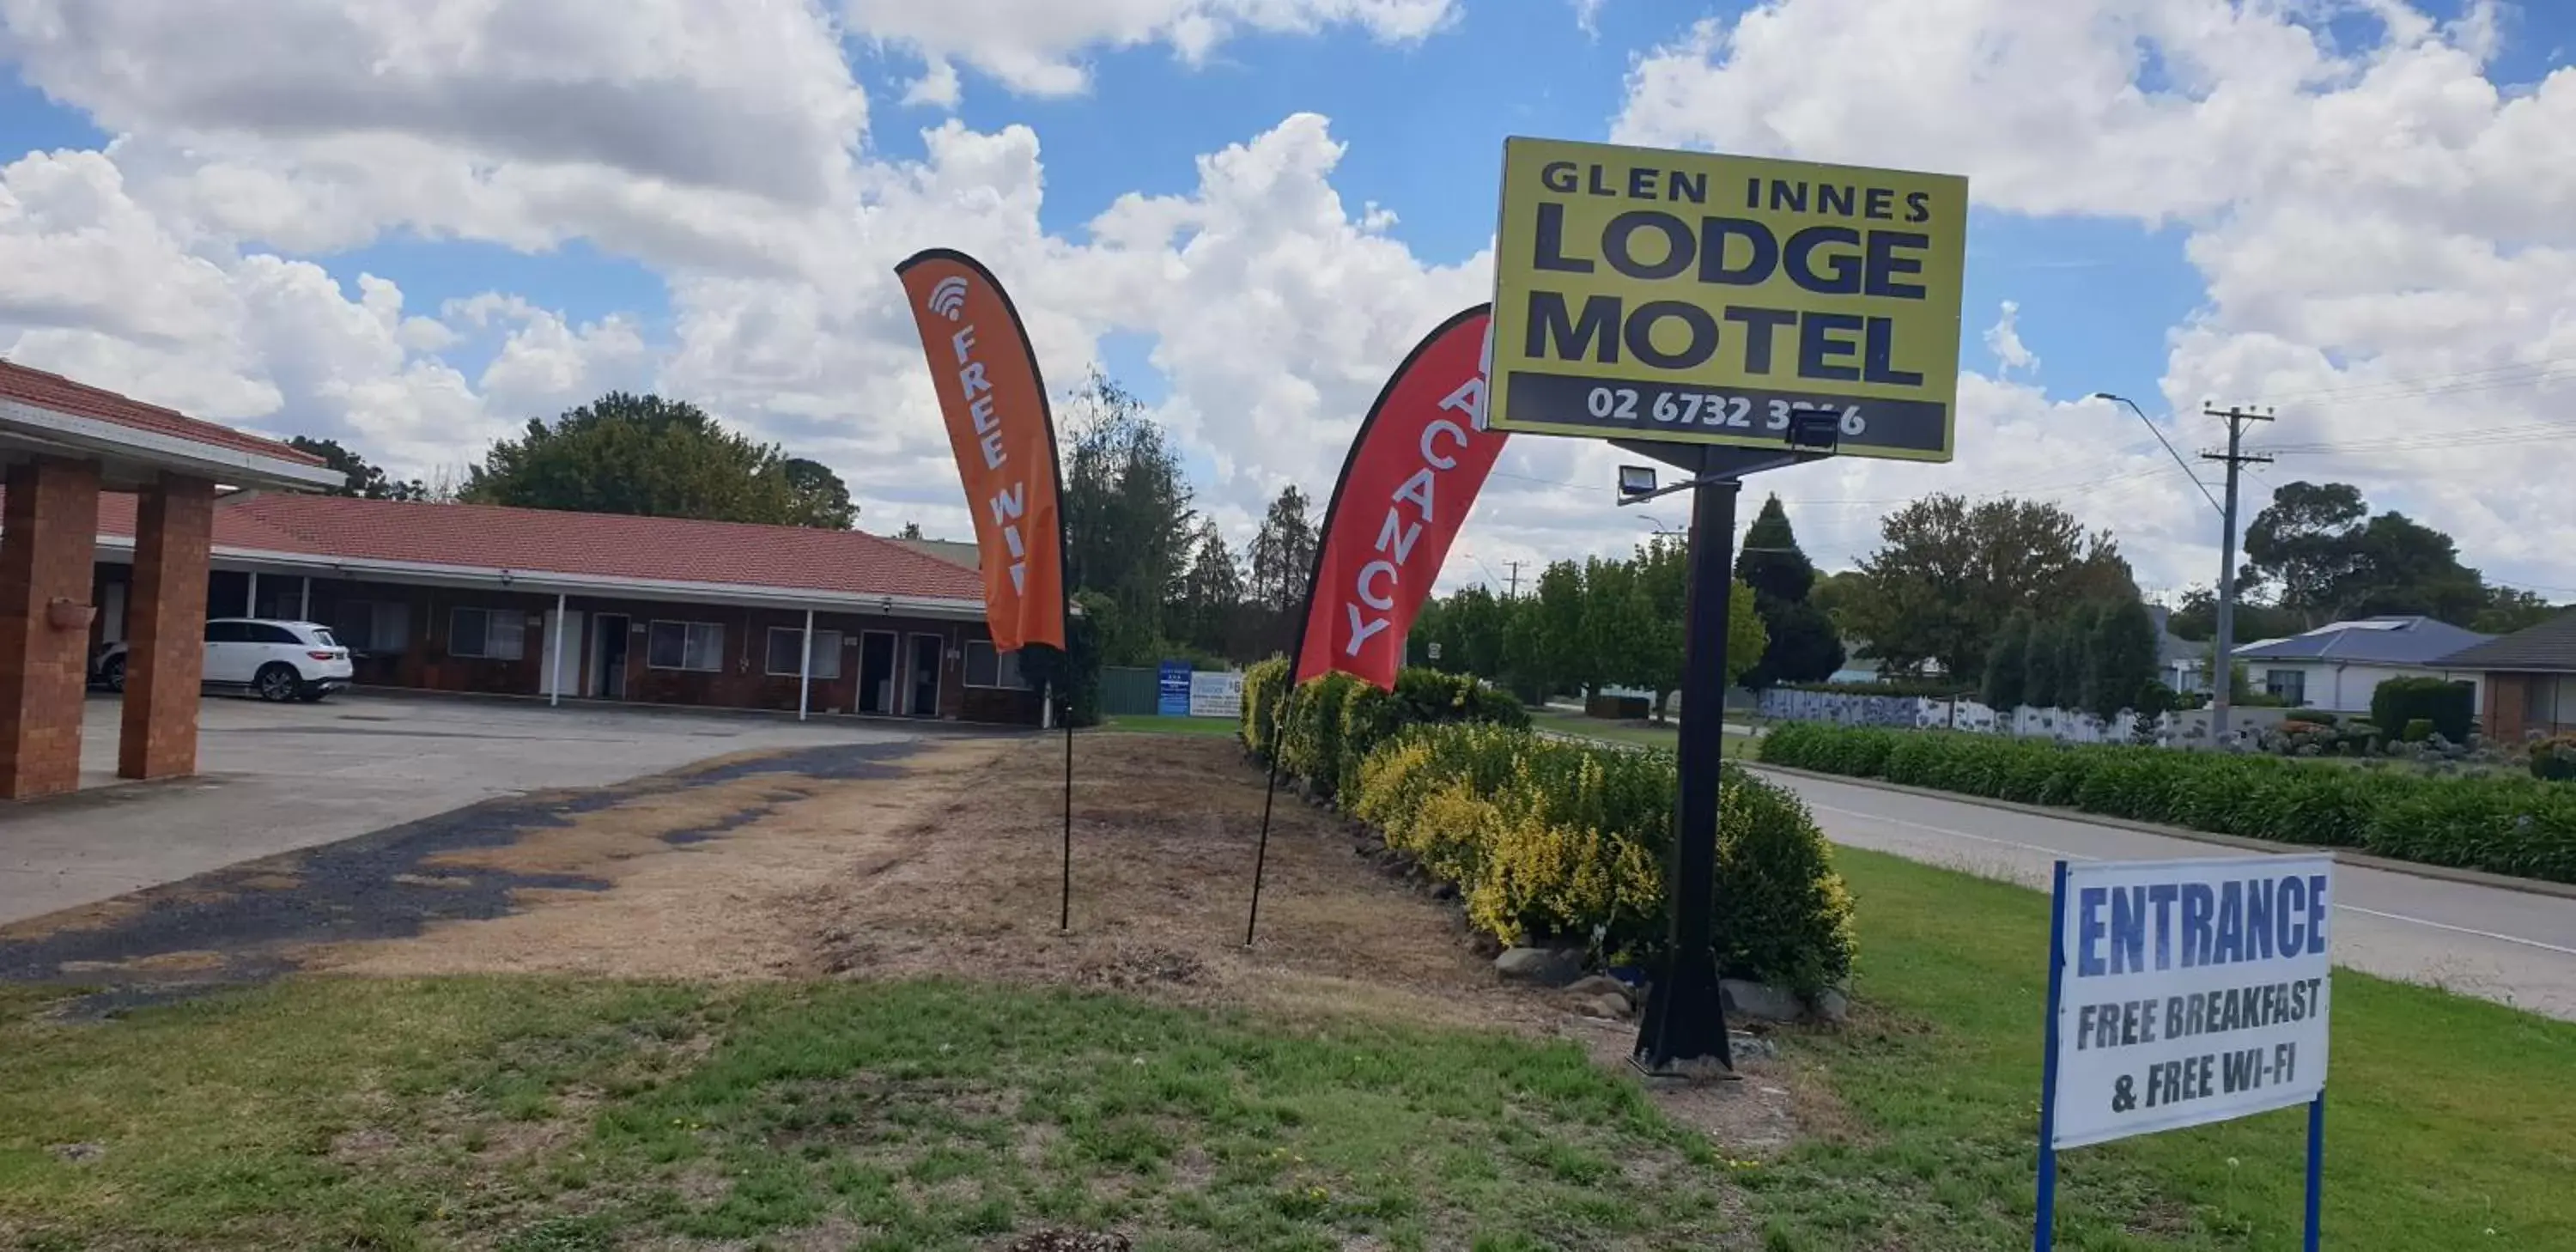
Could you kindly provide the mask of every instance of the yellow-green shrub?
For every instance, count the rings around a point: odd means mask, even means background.
[[[1274,657],[1249,667],[1245,672],[1240,709],[1239,735],[1247,751],[1255,758],[1267,762],[1280,710],[1278,706],[1288,675],[1288,661],[1283,657]]]
[[[1605,956],[1659,949],[1667,935],[1665,870],[1677,776],[1671,755],[1583,746],[1497,726],[1457,725],[1413,729],[1376,748],[1358,769],[1349,807],[1435,876],[1459,886],[1472,924],[1506,943],[1566,939],[1590,945]],[[1846,977],[1853,949],[1850,897],[1833,870],[1823,836],[1796,798],[1731,767],[1722,775],[1716,938],[1721,967],[1729,973],[1811,989]]]

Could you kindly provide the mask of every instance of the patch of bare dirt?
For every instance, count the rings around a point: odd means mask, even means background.
[[[307,967],[396,977],[486,971],[719,980],[797,977],[821,974],[825,956],[813,939],[839,890],[912,842],[921,813],[943,806],[1012,745],[1006,740],[955,740],[928,744],[903,760],[898,776],[834,781],[769,772],[644,796],[589,812],[500,846],[459,850],[429,858],[425,865],[573,876],[607,882],[609,889],[531,888],[513,891],[514,912],[497,918],[433,924],[417,936],[309,949],[301,954]]]
[[[1600,1018],[1551,993],[1502,986],[1456,909],[1359,854],[1360,832],[1345,819],[1283,790],[1275,806],[1255,945],[1243,945],[1263,799],[1262,777],[1228,740],[1173,736],[1098,735],[1077,739],[1070,928],[1059,931],[1063,864],[1061,741],[1051,738],[957,740],[924,745],[887,777],[835,780],[767,772],[636,798],[499,846],[442,854],[444,865],[605,879],[607,890],[522,889],[509,916],[438,924],[414,938],[341,945],[311,963],[357,973],[400,975],[501,971],[705,979],[829,976],[875,979],[950,976],[1087,987],[1195,1006],[1248,1006],[1291,1016],[1346,1014],[1573,1039],[1607,1066],[1625,1066],[1635,1024]],[[1821,1095],[1788,1061],[1745,1060],[1740,1081],[1655,1086],[1660,1104],[1741,1156],[1768,1156],[1790,1144]],[[676,843],[665,836],[711,828],[704,840]]]

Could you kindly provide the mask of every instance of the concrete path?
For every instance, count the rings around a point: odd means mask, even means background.
[[[320,704],[277,704],[209,695],[201,708],[200,776],[166,783],[99,787],[71,797],[0,808],[0,925],[86,904],[255,858],[347,839],[496,797],[552,788],[600,786],[738,752],[908,740],[918,733],[899,724],[772,718],[590,706],[549,709],[541,704],[343,694]],[[113,698],[93,698],[84,714],[84,781],[112,781],[120,707]]]
[[[2338,964],[2365,972],[2434,986],[2576,1021],[2576,900],[2346,866],[2338,868],[2339,911],[2333,941]],[[2056,859],[2151,859],[2234,855],[2234,849],[2092,823],[2077,817],[2044,817],[1841,782],[1774,773],[1766,775],[1801,795],[1833,841],[2047,889]]]

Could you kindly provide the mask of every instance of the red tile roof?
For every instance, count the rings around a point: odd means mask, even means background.
[[[214,541],[217,547],[285,552],[342,559],[395,561],[602,578],[709,583],[853,595],[893,595],[981,602],[983,586],[977,573],[908,549],[891,540],[854,531],[456,504],[404,503],[309,495],[243,494],[218,504]],[[111,525],[110,497],[102,497],[101,532],[132,533],[133,507],[130,495],[117,506],[121,530]]]
[[[322,464],[320,459],[278,442],[198,419],[53,374],[0,360],[0,400],[11,400],[50,411],[98,420],[129,428],[221,448],[305,464]]]

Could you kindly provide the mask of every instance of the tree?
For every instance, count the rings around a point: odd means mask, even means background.
[[[1252,602],[1275,611],[1292,612],[1302,604],[1314,562],[1318,536],[1304,496],[1293,484],[1283,488],[1269,506],[1249,551],[1249,594]]]
[[[2302,614],[2307,629],[2332,621],[2331,610],[2357,559],[2352,540],[2368,509],[2358,488],[2342,483],[2314,484],[2298,480],[2276,489],[2272,503],[2257,514],[2243,538],[2246,563],[2237,576],[2240,595],[2276,585],[2279,605]]]
[[[1506,674],[1506,631],[1510,620],[1506,605],[1487,588],[1477,584],[1453,594],[1447,607],[1447,626],[1456,646],[1458,667],[1462,671],[1501,682]]]
[[[335,440],[317,439],[299,435],[287,439],[289,446],[320,458],[327,467],[344,475],[343,486],[325,491],[326,495],[379,500],[418,501],[427,499],[428,489],[418,480],[398,481],[389,479],[382,469],[371,464]]]
[[[1232,552],[1212,519],[1202,519],[1196,534],[1192,559],[1184,579],[1180,611],[1181,638],[1193,648],[1208,654],[1229,655],[1236,619],[1244,600],[1243,579]]]
[[[1736,578],[1752,591],[1755,608],[1764,625],[1768,644],[1756,663],[1743,670],[1743,682],[1757,691],[1784,682],[1806,682],[1824,680],[1841,667],[1845,658],[1840,636],[1828,615],[1809,601],[1818,577],[1813,565],[1800,549],[1780,499],[1771,495],[1750,528],[1736,564]]]
[[[855,527],[858,511],[844,482],[832,470],[818,462],[803,458],[790,458],[783,463],[782,470],[803,514],[811,520],[801,523],[824,528],[845,530]]]
[[[2564,608],[2553,607],[2547,600],[2536,594],[2522,589],[2503,586],[2491,586],[2488,592],[2488,604],[2472,618],[2469,629],[2497,635],[2514,633],[2542,623],[2575,606]]]
[[[2353,539],[2354,566],[2336,589],[2337,616],[2423,615],[2464,626],[2486,608],[2490,597],[2479,572],[2461,565],[2453,539],[2393,511],[2374,516]]]
[[[2023,660],[2023,703],[2029,707],[2046,709],[2061,707],[2068,702],[2062,695],[2063,683],[2059,668],[2062,632],[2060,624],[2054,621],[2042,621],[2031,625]]]
[[[1840,639],[1856,638],[1857,633],[1852,623],[1854,603],[1867,592],[1867,579],[1857,569],[1819,574],[1810,592],[1809,601],[1826,614]]]
[[[1581,640],[1588,655],[1588,671],[1600,685],[1643,686],[1652,680],[1643,663],[1636,643],[1655,628],[1652,603],[1639,583],[1636,567],[1628,562],[1592,557],[1585,563],[1583,579],[1584,604]]]
[[[614,391],[549,423],[532,418],[519,438],[496,442],[481,463],[469,468],[460,497],[471,502],[534,508],[843,528],[855,520],[855,509],[836,511],[827,488],[809,475],[801,490],[780,450],[731,431],[691,403]]]
[[[1646,630],[1631,643],[1639,676],[1635,684],[1654,693],[1653,712],[1657,720],[1665,718],[1670,694],[1680,687],[1685,661],[1685,616],[1689,577],[1687,544],[1676,537],[1657,535],[1637,548],[1632,563],[1638,588],[1645,598],[1649,620]]]
[[[1735,565],[1735,577],[1759,596],[1785,602],[1806,602],[1817,579],[1815,567],[1800,549],[1780,498],[1775,494],[1769,496],[1746,534]]]
[[[2294,635],[2307,628],[2298,612],[2272,605],[2240,599],[2234,608],[2234,638],[2240,642]],[[2168,617],[2167,629],[2178,638],[2194,642],[2207,642],[2215,637],[2216,596],[2210,587],[2191,587],[2181,594],[2178,605]]]
[[[1537,580],[1534,599],[1542,654],[1539,678],[1549,689],[1577,689],[1588,699],[1600,683],[1598,656],[1587,634],[1582,567],[1567,559],[1548,564]]]
[[[2033,625],[2029,611],[2017,611],[2006,621],[1990,649],[1983,676],[1982,701],[1999,715],[2008,716],[2024,703],[2026,666],[2032,641]]]
[[[2471,624],[2492,602],[2479,571],[2462,565],[2451,537],[2393,511],[2371,517],[2359,489],[2348,484],[2293,482],[2276,490],[2273,501],[2250,524],[2245,543],[2249,563],[2238,580],[2240,589],[2250,591],[2276,586],[2280,606],[2298,613],[2305,629],[2348,618],[2382,615],[2426,615],[2459,625]]]
[[[2146,686],[2156,681],[2159,660],[2158,639],[2152,619],[2143,602],[2133,599],[2104,606],[2092,631],[2088,653],[2087,709],[2107,722],[2126,710],[2138,709]]]
[[[1765,628],[1754,604],[1755,596],[1742,582],[1733,582],[1729,601],[1726,682],[1731,688],[1739,683],[1745,671],[1766,653],[1769,641]]]
[[[1548,650],[1538,602],[1534,597],[1517,597],[1499,601],[1504,618],[1504,669],[1509,685],[1526,703],[1539,703],[1552,693]]]
[[[2057,702],[2060,708],[2089,709],[2095,701],[2094,686],[2099,677],[2091,663],[2092,635],[2103,610],[2097,602],[2087,602],[2078,605],[2061,620],[2056,641]]]
[[[895,537],[905,540],[921,541],[925,538],[922,528],[917,521],[907,521]]]
[[[2128,567],[2107,532],[2090,532],[2056,505],[2006,499],[1972,505],[1962,496],[1935,495],[1911,504],[1882,520],[1882,546],[1860,565],[1864,583],[1846,606],[1846,625],[1867,642],[1867,651],[1898,673],[1918,673],[1932,661],[1960,680],[1977,679],[1995,634],[2013,611],[2137,595]]]
[[[1102,593],[1117,602],[1130,628],[1123,639],[1103,642],[1108,665],[1149,663],[1165,644],[1186,632],[1180,606],[1194,519],[1191,490],[1178,451],[1165,430],[1146,415],[1142,402],[1096,371],[1070,401],[1063,503],[1068,549],[1068,575],[1077,587]]]

